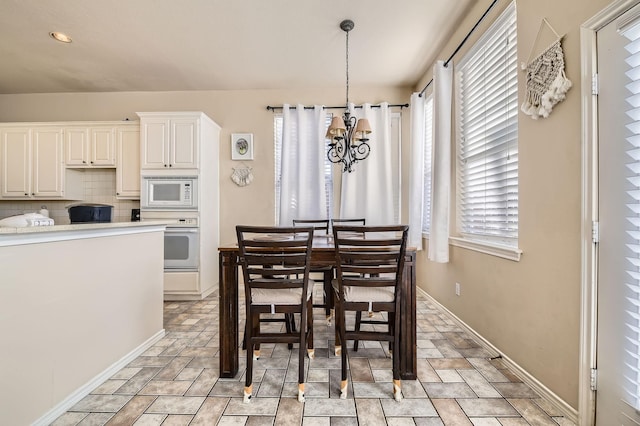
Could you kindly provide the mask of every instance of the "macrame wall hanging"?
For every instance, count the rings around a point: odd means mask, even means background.
[[[252,172],[252,168],[247,166],[243,166],[245,167],[234,168],[231,176],[231,180],[237,185],[241,187],[247,186],[253,181],[254,177]]]
[[[528,59],[529,64],[523,64],[522,68],[526,71],[526,88],[525,99],[521,106],[521,111],[535,119],[540,117],[547,118],[556,104],[566,98],[566,92],[571,88],[572,82],[565,76],[565,67],[564,56],[561,44],[562,37],[555,31],[546,18],[543,18],[535,41]],[[547,25],[556,37],[556,41],[533,60],[530,59],[541,33],[543,24]]]

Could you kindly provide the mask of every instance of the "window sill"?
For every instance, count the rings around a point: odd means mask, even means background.
[[[514,261],[519,261],[523,252],[520,248],[485,241],[465,239],[466,238],[450,237],[449,240],[450,245],[476,251]]]

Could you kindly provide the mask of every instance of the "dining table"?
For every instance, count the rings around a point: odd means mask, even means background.
[[[219,247],[219,377],[224,378],[233,378],[238,374],[239,364],[239,300],[240,292],[239,270],[240,266],[238,244],[234,243],[224,244]],[[405,257],[400,304],[403,308],[399,325],[400,345],[400,360],[401,378],[405,380],[415,380],[417,376],[416,315],[416,249],[412,247],[407,247]],[[314,237],[311,255],[311,266],[335,266],[335,248],[331,237]]]

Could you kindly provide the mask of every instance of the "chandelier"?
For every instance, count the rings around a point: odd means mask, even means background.
[[[366,159],[370,152],[369,139],[367,135],[371,133],[371,129],[368,120],[363,118],[358,120],[355,116],[351,116],[349,109],[349,33],[354,27],[354,21],[346,19],[340,23],[340,27],[346,34],[346,106],[345,111],[342,117],[338,116],[334,116],[325,136],[330,140],[327,156],[332,163],[342,163],[343,167],[343,172],[350,172],[354,171],[354,166],[358,161]]]

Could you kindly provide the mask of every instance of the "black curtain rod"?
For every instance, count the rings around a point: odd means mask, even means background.
[[[478,26],[482,22],[489,12],[497,2],[499,0],[494,0],[484,13],[467,34],[461,42],[443,65],[447,67],[449,63],[467,41],[468,39]],[[426,90],[433,82],[433,77],[424,87],[419,94],[420,98],[424,94]]]
[[[275,111],[276,110],[280,110],[284,107],[280,106],[267,106],[266,109],[269,110]],[[324,109],[345,109],[345,106],[323,106]],[[393,105],[389,105],[389,107],[398,107],[400,108],[409,107],[409,104],[391,104]],[[313,106],[304,106],[304,109],[312,109],[315,107]],[[363,107],[361,106],[363,105],[355,105],[354,108],[358,109]],[[373,105],[370,107],[375,108],[380,108],[380,105]],[[298,108],[296,106],[291,106],[290,108],[294,109]]]

